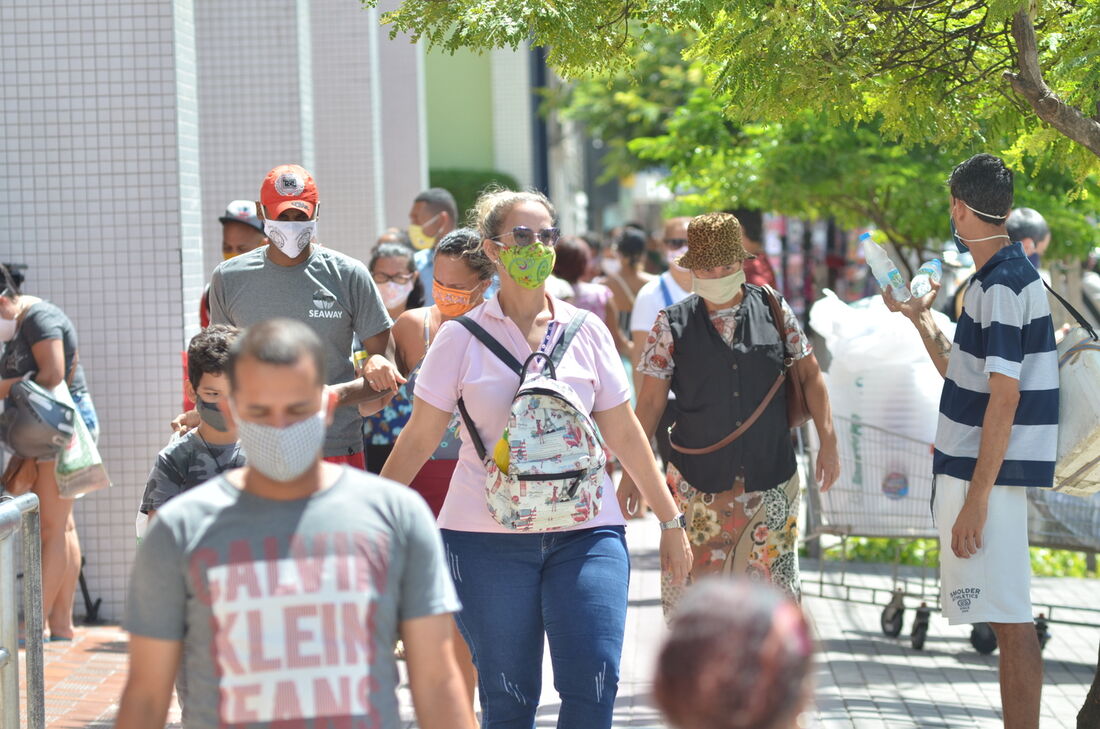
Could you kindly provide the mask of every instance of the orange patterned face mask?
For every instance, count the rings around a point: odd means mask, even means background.
[[[482,302],[481,286],[468,290],[459,289],[442,286],[437,280],[433,280],[433,295],[434,303],[444,317],[452,318],[460,316],[468,312]]]

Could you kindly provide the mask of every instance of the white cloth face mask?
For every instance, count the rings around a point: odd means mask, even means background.
[[[316,243],[316,236],[317,220],[295,221],[265,220],[264,224],[265,234],[274,246],[290,258],[296,258],[311,244]]]
[[[281,428],[242,420],[234,411],[241,448],[246,457],[247,465],[274,481],[281,482],[292,481],[305,473],[317,460],[324,442],[326,427],[326,411],[323,407],[318,413],[291,425]]]
[[[385,283],[377,285],[381,297],[385,306],[389,309],[394,308],[406,302],[413,289],[414,284],[413,280],[404,284],[400,284],[396,282],[390,281]]]
[[[0,317],[0,342],[7,342],[13,339],[17,330],[17,321],[14,319],[8,319],[4,317]]]

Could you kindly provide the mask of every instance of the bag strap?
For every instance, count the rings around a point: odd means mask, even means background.
[[[664,274],[663,274],[658,277],[659,284],[664,300],[666,308],[673,305],[673,300],[665,279]]]
[[[487,452],[483,442],[469,414],[464,402],[463,398],[459,397],[457,404],[458,410],[465,426],[467,434],[471,441],[480,460],[485,461]]]
[[[786,372],[779,375],[761,402],[747,420],[733,432],[718,442],[702,448],[688,448],[677,445],[672,438],[672,434],[675,423],[669,429],[669,442],[672,449],[687,455],[705,455],[721,449],[730,444],[742,435],[758,420],[779,390],[786,378]]]
[[[788,333],[785,322],[785,316],[778,298],[773,290],[768,286],[763,286],[762,288],[771,310],[776,328],[780,336],[780,343],[783,350],[783,359],[785,367],[788,368],[793,364],[793,360],[788,354],[786,349]]]
[[[522,379],[524,375],[524,368],[509,351],[478,324],[467,316],[462,316],[455,319],[462,325],[479,341],[502,362]],[[487,454],[487,450],[465,404],[464,399],[460,397],[457,403],[458,410],[470,439],[480,460],[485,461]]]
[[[583,325],[587,315],[587,311],[581,310],[576,313],[570,321],[561,337],[551,351],[549,358],[551,362],[555,367],[560,365],[566,350]]]
[[[1046,288],[1074,317],[1077,321],[1090,335],[1095,342],[1098,338],[1098,335],[1091,325],[1087,321],[1070,303],[1053,289],[1046,281],[1041,278],[1043,284]]]
[[[523,373],[523,367],[509,351],[478,324],[465,315],[455,319],[463,326],[501,361],[520,377]]]

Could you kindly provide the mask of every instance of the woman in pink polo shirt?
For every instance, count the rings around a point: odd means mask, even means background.
[[[471,649],[479,676],[483,727],[533,727],[540,694],[543,641],[548,638],[554,669],[554,684],[561,697],[558,726],[596,728],[611,726],[625,623],[629,569],[623,520],[610,479],[605,476],[599,514],[575,527],[550,531],[516,532],[495,521],[486,504],[486,470],[470,438],[464,435],[458,464],[439,518],[451,572],[464,608],[455,618]],[[477,221],[485,250],[502,279],[499,294],[467,315],[521,363],[536,351],[551,352],[578,309],[546,294],[544,283],[553,266],[553,246],[558,236],[553,205],[540,193],[499,190],[484,193],[477,202]],[[420,369],[412,416],[381,475],[407,484],[437,446],[461,397],[483,443],[496,444],[504,429],[520,377],[458,322],[442,325]],[[681,583],[691,567],[691,553],[678,512],[630,406],[627,380],[608,330],[596,317],[587,317],[556,366],[556,378],[572,387],[598,426],[609,448],[636,481],[662,523],[661,562],[670,578]]]

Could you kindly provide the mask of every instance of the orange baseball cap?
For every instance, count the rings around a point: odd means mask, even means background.
[[[316,184],[311,174],[301,166],[293,164],[284,164],[273,168],[266,176],[261,186],[260,201],[264,208],[265,218],[275,219],[284,211],[291,208],[301,210],[312,219],[318,200]]]

